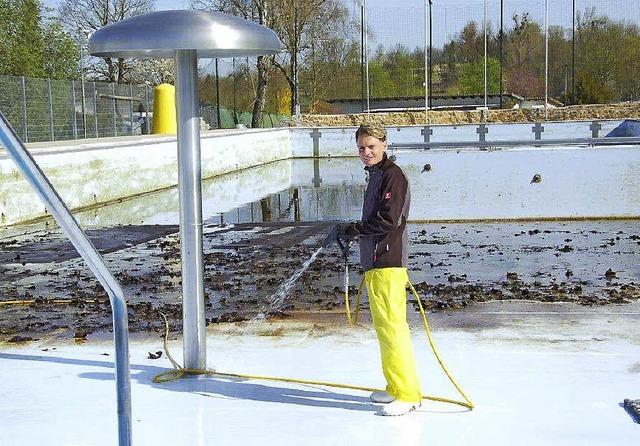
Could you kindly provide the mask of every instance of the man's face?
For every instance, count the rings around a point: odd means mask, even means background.
[[[357,145],[360,158],[366,166],[372,166],[382,161],[383,155],[387,148],[387,141],[382,141],[368,134],[361,134],[357,140]]]

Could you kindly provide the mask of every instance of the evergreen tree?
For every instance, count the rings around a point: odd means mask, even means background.
[[[37,0],[0,0],[0,74],[7,75],[42,78],[63,79],[77,75],[79,49],[68,34],[62,30],[60,24],[57,20],[44,17],[42,4]]]

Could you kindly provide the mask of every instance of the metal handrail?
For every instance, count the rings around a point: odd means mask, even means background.
[[[19,169],[47,207],[65,234],[109,295],[112,310],[115,347],[115,370],[116,378],[119,446],[130,446],[132,441],[131,386],[130,376],[128,319],[126,302],[121,287],[106,265],[103,259],[93,244],[81,228],[54,188],[19,138],[2,112],[0,110],[0,140]]]
[[[635,145],[640,144],[640,137],[608,137],[604,138],[583,138],[561,139],[517,140],[470,141],[425,142],[407,143],[393,143],[389,144],[389,149],[419,149],[446,148],[475,148],[486,149],[491,148],[514,147],[520,146],[527,147],[554,146],[568,146],[583,145],[587,146],[606,145]]]

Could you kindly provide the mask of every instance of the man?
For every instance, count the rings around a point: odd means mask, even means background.
[[[371,396],[372,402],[385,404],[378,413],[389,416],[404,415],[420,405],[422,398],[409,328],[406,319],[406,296],[408,252],[408,239],[407,222],[410,200],[410,192],[408,182],[402,170],[387,157],[387,134],[385,129],[376,125],[362,124],[356,132],[358,152],[368,174],[368,182],[365,194],[361,221],[337,225],[323,243],[324,247],[345,238],[359,237],[361,263],[369,298],[371,312],[380,347],[383,373],[388,383],[384,392],[374,392]]]

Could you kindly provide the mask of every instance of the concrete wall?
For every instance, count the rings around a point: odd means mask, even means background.
[[[175,137],[157,136],[142,136],[77,142],[39,143],[28,147],[38,164],[70,209],[77,209],[118,200],[174,186],[178,183],[177,144]],[[201,142],[202,162],[202,174],[204,178],[264,164],[293,156],[288,129],[251,130],[235,130],[202,134]],[[23,177],[7,154],[0,154],[0,226],[9,225],[46,215],[45,207]]]
[[[414,193],[414,217],[422,215],[429,220],[537,218],[640,217],[640,149],[636,145],[619,147],[523,148],[482,151],[475,149],[392,151],[410,176]],[[207,183],[203,192],[203,205],[206,214],[229,211],[240,203],[260,199],[267,192],[279,191],[296,184],[311,184],[320,172],[323,185],[343,182],[344,167],[339,158],[356,156],[354,126],[316,129],[299,127],[288,129],[245,130],[216,131],[203,134],[201,143],[203,178],[217,176],[216,181]],[[176,137],[142,136],[89,141],[30,145],[29,150],[70,209],[82,209],[172,187],[178,183]],[[0,154],[0,227],[45,216],[44,206],[6,154]],[[542,138],[587,137],[591,135],[590,122],[545,123]],[[494,124],[489,127],[488,140],[513,139],[534,140],[533,124]],[[434,126],[431,141],[478,140],[477,125]],[[390,142],[423,142],[422,126],[388,127]],[[313,172],[296,172],[291,166],[273,161],[315,157],[325,158]],[[604,136],[620,125],[619,121],[601,121],[600,136]],[[168,212],[175,212],[175,207],[150,201],[145,204],[161,214],[164,205]],[[359,180],[363,174],[357,162],[347,174]],[[141,209],[128,209],[123,205],[118,212],[147,214]],[[530,183],[536,172],[543,179],[538,183]],[[433,168],[428,172],[419,172],[427,162]],[[127,221],[135,223],[135,217],[128,216]]]
[[[515,149],[488,151],[470,150],[450,151],[438,150],[423,152],[397,153],[397,161],[409,176],[412,189],[412,219],[432,221],[459,220],[621,218],[640,217],[640,148],[632,146],[581,148],[576,147]],[[423,166],[428,163],[430,171],[423,171]]]
[[[357,156],[355,137],[356,126],[321,128],[300,127],[291,129],[291,143],[294,157],[312,157],[316,154],[321,157],[332,156]],[[485,137],[487,141],[521,140],[534,142],[536,125],[532,123],[512,123],[508,124],[487,124]],[[582,138],[589,138],[593,136],[591,128],[592,122],[588,121],[576,122],[547,122],[542,124],[541,139]],[[435,142],[470,141],[479,141],[478,124],[466,124],[462,125],[430,125],[431,134],[430,141]],[[420,143],[424,141],[423,131],[425,125],[411,125],[407,126],[387,126],[389,144],[412,143]],[[621,125],[621,120],[599,121],[600,126],[597,135],[602,138]]]

